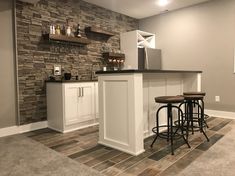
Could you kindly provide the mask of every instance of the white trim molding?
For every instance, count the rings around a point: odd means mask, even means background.
[[[221,111],[216,110],[212,110],[206,109],[205,112],[207,115],[217,117],[226,118],[231,119],[235,119],[235,112]]]
[[[10,135],[19,134],[27,132],[36,130],[46,128],[48,127],[48,125],[47,121],[41,121],[43,122],[38,122],[25,125],[18,126],[14,126],[3,128],[0,129],[0,137],[8,136]]]
[[[233,54],[234,66],[234,72],[232,73],[235,73],[235,46],[234,49]]]

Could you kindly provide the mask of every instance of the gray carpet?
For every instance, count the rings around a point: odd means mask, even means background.
[[[186,168],[181,172],[177,175],[180,176],[189,176],[187,175],[194,176],[234,176],[235,174],[235,132],[234,125],[230,128],[234,128],[230,131],[220,140],[206,152],[204,153],[194,161]]]
[[[15,135],[7,137],[0,138],[0,176],[60,176],[100,176],[101,174],[81,164],[70,159],[69,158],[58,153],[41,144],[26,137],[21,135]]]

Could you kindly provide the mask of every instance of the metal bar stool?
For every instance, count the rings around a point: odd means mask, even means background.
[[[203,100],[204,96],[202,95],[185,95],[184,93],[184,97],[185,101],[183,104],[185,104],[185,121],[187,122],[186,129],[187,127],[187,131],[189,131],[189,127],[191,130],[193,135],[194,131],[194,129],[198,128],[204,135],[206,138],[208,142],[209,140],[209,139],[206,134],[203,128],[207,125],[205,125],[204,112],[204,102]],[[197,107],[198,109],[197,113],[194,113],[193,111],[194,107]],[[198,123],[198,126],[195,125],[194,122]],[[198,115],[195,118],[194,114]],[[187,134],[187,139],[188,137],[188,133]],[[201,104],[199,102],[200,100]],[[181,103],[180,107],[182,105]]]
[[[206,93],[204,92],[184,92],[183,95],[203,95],[201,96],[205,97]],[[208,123],[207,125],[206,119],[210,117],[208,115],[204,113],[204,122],[203,123],[207,126],[205,127],[209,128]],[[204,100],[202,99],[203,100],[199,100],[202,102],[196,101],[201,104],[203,110],[204,112]],[[198,118],[200,114],[199,113],[199,109],[198,107],[198,112],[196,113],[192,113],[198,115]],[[194,106],[195,108],[195,105]]]
[[[162,106],[157,110],[156,115],[156,128],[155,126],[152,130],[156,135],[151,145],[152,148],[153,146],[158,137],[166,139],[167,139],[168,142],[170,139],[171,147],[171,152],[173,156],[174,154],[173,140],[176,139],[183,138],[185,142],[188,146],[190,149],[190,146],[187,140],[188,139],[184,137],[184,130],[185,130],[183,126],[183,111],[177,106],[172,104],[176,104],[181,103],[184,101],[184,97],[182,96],[164,96],[160,97],[156,97],[154,102],[158,103],[167,104]],[[159,125],[159,113],[163,108],[167,108],[167,124],[165,125]],[[178,124],[176,125],[173,124],[173,109],[176,109],[178,113]],[[159,129],[163,127],[168,129],[166,130],[168,131],[161,132],[160,134]],[[178,133],[178,130],[182,131],[180,132],[182,133]],[[174,131],[173,129],[175,128],[176,130]]]

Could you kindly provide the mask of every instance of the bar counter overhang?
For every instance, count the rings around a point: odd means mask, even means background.
[[[98,75],[99,97],[99,117],[100,115],[99,124],[99,143],[106,146],[120,150],[133,155],[138,155],[144,152],[144,138],[153,135],[152,129],[155,125],[155,115],[157,108],[161,105],[154,102],[154,97],[161,96],[181,95],[186,91],[201,91],[201,77],[202,71],[171,70],[120,70],[116,71],[99,71],[95,73]],[[162,117],[160,123],[166,123],[165,113],[162,113]]]

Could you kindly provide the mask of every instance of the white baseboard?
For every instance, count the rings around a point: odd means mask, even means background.
[[[86,128],[97,125],[99,125],[99,123],[95,123],[91,124],[78,127],[71,129],[63,131],[62,133],[66,133],[71,132],[75,130],[78,130]]]
[[[48,125],[47,121],[41,121],[43,122],[38,122],[25,125],[18,126],[14,126],[3,128],[0,129],[0,137],[2,137],[16,134],[20,134],[26,132],[32,131],[44,128],[47,128],[48,126]]]
[[[32,124],[23,125],[19,126],[20,131],[18,132],[23,133],[28,132],[40,129],[47,128],[48,126],[48,122],[46,121],[40,121],[42,122],[30,123]]]
[[[10,126],[12,127],[1,128],[0,131],[0,137],[1,137],[12,135],[20,133],[19,132],[18,126]]]
[[[235,119],[235,112],[221,111],[213,110],[205,109],[205,113],[210,116],[218,117],[231,119]]]

